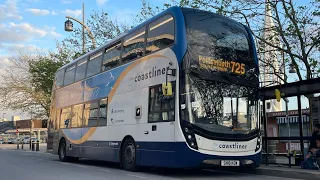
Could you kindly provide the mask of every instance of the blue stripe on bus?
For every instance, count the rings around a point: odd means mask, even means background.
[[[186,52],[187,48],[187,39],[186,35],[185,22],[183,14],[180,8],[173,8],[172,10],[174,14],[175,20],[176,18],[175,36],[176,40],[176,44],[172,49],[174,52],[177,58],[179,64],[181,64],[183,60],[183,58]]]
[[[261,152],[254,155],[246,156],[220,156],[203,154],[196,151],[190,149],[185,142],[143,142],[139,141],[135,143],[138,145],[137,152],[137,165],[142,166],[171,167],[169,168],[193,168],[201,166],[204,160],[252,160],[258,167],[261,162]],[[88,141],[80,145],[84,148],[82,151],[84,156],[90,158],[99,160],[103,160],[115,162],[119,162],[120,158],[120,147],[121,141]]]
[[[204,160],[212,160],[216,159],[223,160],[252,160],[258,167],[261,162],[261,152],[254,155],[248,156],[219,156],[203,154],[192,150],[187,146],[185,142],[138,142],[136,143],[140,145],[141,149],[137,149],[138,154],[137,160],[139,160],[136,164],[143,166],[171,167],[172,168],[192,168],[196,167],[201,166]],[[158,147],[160,149],[154,149],[154,147]],[[172,150],[174,151],[167,151]]]

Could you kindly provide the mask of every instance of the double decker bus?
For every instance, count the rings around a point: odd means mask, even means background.
[[[96,49],[63,66],[57,71],[53,89],[51,112],[49,127],[49,144],[62,162],[86,158],[120,163],[125,170],[133,171],[142,166],[177,168],[192,168],[204,165],[215,166],[239,166],[258,167],[261,162],[261,143],[258,90],[259,86],[259,72],[257,56],[252,35],[247,27],[233,20],[211,12],[187,8],[172,7]]]

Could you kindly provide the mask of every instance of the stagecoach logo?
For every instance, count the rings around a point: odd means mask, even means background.
[[[118,146],[120,144],[117,142],[109,142],[109,146]]]

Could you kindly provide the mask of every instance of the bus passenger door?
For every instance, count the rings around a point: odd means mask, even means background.
[[[175,92],[170,96],[165,96],[162,91],[162,84],[158,84],[160,85],[153,86],[149,88],[148,111],[148,121],[147,128],[144,132],[144,136],[146,141],[145,147],[145,151],[142,152],[141,158],[143,164],[146,165],[159,166],[166,165],[169,163],[173,163],[174,159],[174,141],[175,111]],[[171,87],[175,87],[173,83]]]

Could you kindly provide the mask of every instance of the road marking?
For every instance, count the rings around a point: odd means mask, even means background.
[[[81,165],[75,164],[74,163],[75,166],[83,168],[87,168],[89,167]]]
[[[62,164],[66,165],[70,165],[72,163],[60,162]]]
[[[143,179],[147,178],[147,177],[135,175],[133,174],[126,174],[126,175],[134,177]]]
[[[109,172],[108,173],[112,171],[104,169],[97,169],[97,170],[105,172]]]

